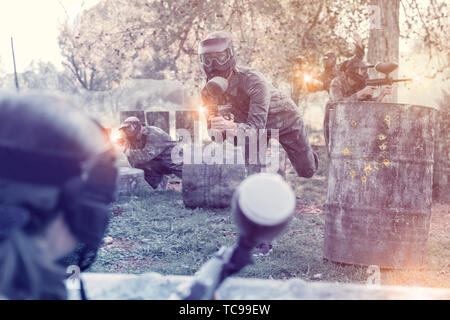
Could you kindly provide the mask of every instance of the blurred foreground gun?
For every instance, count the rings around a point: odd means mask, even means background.
[[[237,243],[234,247],[223,247],[208,261],[204,264],[196,274],[192,283],[184,289],[180,289],[172,298],[190,300],[209,300],[214,298],[215,292],[226,278],[238,272],[247,265],[252,264],[251,251],[255,246],[263,241],[270,241],[282,231],[291,219],[295,206],[295,196],[291,188],[279,175],[266,173],[252,175],[244,180],[235,192],[232,199],[232,209],[234,218],[240,230],[240,234]]]
[[[393,79],[390,77],[390,73],[394,71],[394,70],[398,68],[398,64],[391,62],[388,62],[384,63],[379,63],[375,65],[370,65],[367,67],[374,67],[376,71],[377,71],[384,74],[386,78],[370,79],[366,80],[365,86],[379,86],[392,85],[393,83],[404,82],[410,82],[414,80],[411,78],[397,79]]]

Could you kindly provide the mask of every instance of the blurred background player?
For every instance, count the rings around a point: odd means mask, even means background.
[[[94,260],[108,223],[109,217],[108,205],[114,200],[117,176],[117,169],[115,165],[115,156],[104,130],[95,122],[77,111],[69,102],[60,98],[38,94],[20,95],[0,94],[0,296],[6,299],[66,299],[66,291],[64,283],[66,276],[66,266],[62,263],[69,254],[74,259],[74,249],[77,248],[75,263],[82,271],[89,267]],[[85,297],[83,287],[81,296]]]
[[[180,178],[182,177],[182,163],[173,163],[171,155],[172,150],[178,143],[171,139],[170,135],[159,128],[154,126],[143,126],[137,117],[129,117],[123,121],[119,129],[123,134],[124,140],[124,151],[131,166],[137,168],[144,170],[145,179],[150,186],[155,189],[159,186],[163,189],[167,189],[168,179],[167,175],[173,174]]]

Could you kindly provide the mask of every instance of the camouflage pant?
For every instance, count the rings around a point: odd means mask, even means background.
[[[137,167],[144,170],[144,177],[147,182],[152,188],[156,189],[163,180],[164,176],[167,175],[173,174],[180,178],[182,177],[182,164],[176,164],[172,162],[171,155],[171,147],[160,154],[160,155],[144,165]]]
[[[283,114],[273,120],[269,117],[267,124],[267,128],[276,128],[275,125],[277,120],[281,120],[282,124],[279,128],[279,141],[286,152],[291,163],[299,176],[308,178],[312,177],[318,168],[318,157],[313,151],[309,142],[307,131],[300,114],[295,114],[289,113],[287,114]]]
[[[278,129],[279,131],[279,141],[284,150],[285,150],[290,161],[299,176],[308,178],[312,177],[318,168],[318,157],[313,151],[309,142],[307,132],[300,114],[296,111],[290,111],[282,112],[269,116],[267,122],[267,129]],[[260,168],[260,165],[248,165],[250,172],[259,172]],[[247,143],[246,148],[246,157],[249,153],[249,148]],[[270,130],[269,131],[269,135],[268,139],[270,139]]]

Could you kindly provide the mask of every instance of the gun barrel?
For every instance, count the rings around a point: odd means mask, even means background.
[[[411,82],[414,80],[411,78],[405,78],[403,79],[395,79],[391,81],[393,82]]]
[[[409,78],[399,79],[381,78],[379,79],[370,79],[366,80],[366,86],[380,86],[391,85],[394,83],[402,82],[406,82],[413,81],[413,79]]]

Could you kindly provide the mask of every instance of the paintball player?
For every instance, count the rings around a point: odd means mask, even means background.
[[[381,102],[385,96],[392,94],[392,86],[388,85],[383,87],[381,92],[378,96],[374,97],[375,90],[378,89],[374,86],[366,86],[365,82],[369,79],[368,72],[368,67],[359,57],[355,56],[341,64],[341,69],[342,73],[333,80],[330,85],[329,100],[326,106],[324,122],[324,132],[325,142],[328,147],[329,135],[329,120],[330,104],[339,101],[372,101]]]
[[[208,81],[215,77],[227,78],[229,85],[224,95],[225,101],[231,105],[231,111],[234,116],[234,120],[228,120],[221,116],[216,116],[211,119],[211,128],[221,131],[241,132],[245,134],[249,134],[268,129],[279,129],[279,142],[285,150],[299,177],[311,178],[318,168],[318,158],[311,148],[305,126],[298,108],[290,98],[272,86],[261,73],[253,69],[236,65],[236,55],[230,34],[224,31],[210,33],[199,45],[199,53],[202,66]],[[262,255],[268,254],[272,249],[272,244],[262,244],[259,248]]]
[[[114,200],[117,176],[114,152],[103,129],[95,122],[77,111],[75,107],[63,99],[39,94],[17,95],[0,93],[0,299],[66,299],[67,295],[64,281],[66,277],[66,267],[63,263],[68,254],[74,256],[75,248],[79,249],[77,253],[75,263],[80,272],[89,267],[94,260],[108,223],[109,217],[108,205]],[[85,298],[83,287],[81,285],[81,295]]]
[[[172,160],[171,155],[172,149],[176,146],[176,142],[172,140],[170,136],[160,128],[153,126],[143,126],[137,117],[128,117],[121,125],[119,129],[122,132],[125,139],[124,153],[125,153],[131,166],[137,168],[144,170],[145,179],[150,186],[155,189],[160,185],[165,189],[167,186],[167,179],[166,175],[174,174],[180,178],[182,177],[182,163],[175,164]]]
[[[374,86],[366,86],[365,82],[369,79],[368,72],[367,73],[368,66],[362,61],[355,57],[354,57],[349,60],[345,61],[341,66],[342,73],[331,82],[330,87],[330,102],[341,101],[374,101],[381,102],[385,96],[392,93],[392,86],[384,86],[380,94],[375,97],[373,96],[377,88]]]
[[[294,60],[295,64],[294,73],[294,82],[299,89],[302,90],[307,83],[306,78],[305,76],[308,75],[312,74],[312,70],[310,64],[309,66],[305,57],[301,55],[298,55]]]
[[[336,56],[333,52],[328,52],[323,56],[322,61],[324,70],[316,79],[312,79],[307,83],[307,87],[309,92],[313,92],[325,90],[329,93],[332,80],[339,75],[339,71],[342,71],[343,64],[336,64],[337,61]],[[355,59],[361,61],[363,60],[365,53],[365,47],[362,40],[356,31],[353,35],[355,41],[354,56]]]
[[[322,60],[324,69],[322,73],[315,79],[311,79],[307,84],[307,88],[309,92],[324,91],[322,90],[329,92],[329,88],[332,80],[338,75],[338,70],[336,64],[336,58],[335,53],[329,52],[324,55]]]
[[[224,96],[226,102],[231,105],[231,111],[234,116],[234,120],[228,120],[221,116],[217,116],[211,119],[211,128],[218,130],[230,130],[236,132],[240,129],[244,132],[268,129],[279,129],[279,141],[286,151],[293,166],[299,176],[308,178],[312,177],[318,167],[318,158],[311,148],[303,121],[298,108],[292,100],[280,91],[272,86],[261,73],[253,69],[236,65],[236,56],[231,37],[228,32],[219,31],[211,34],[199,44],[199,53],[203,69],[207,77],[207,81],[217,76],[227,79],[229,84]]]

